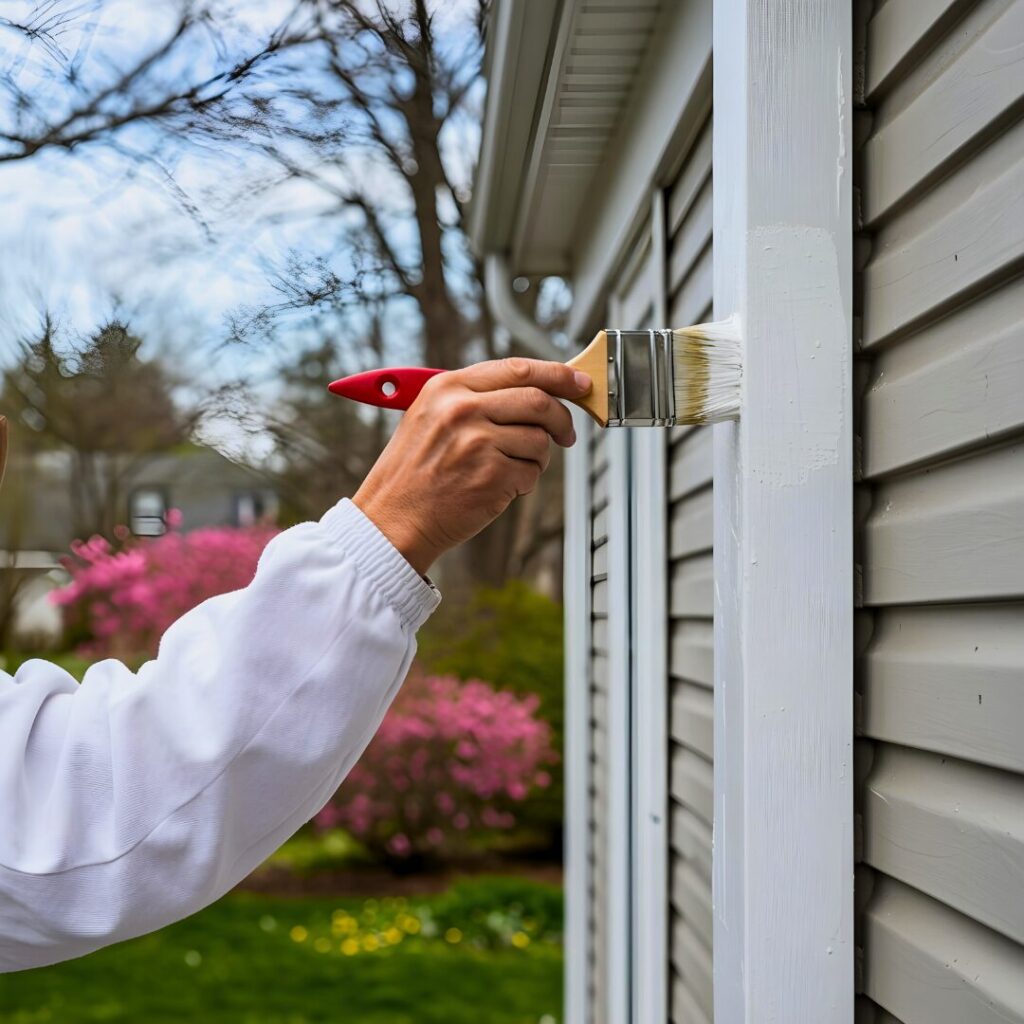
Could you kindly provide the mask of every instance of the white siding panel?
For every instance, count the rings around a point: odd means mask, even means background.
[[[670,591],[670,614],[673,618],[690,617],[705,617],[713,602],[713,556],[708,553],[681,559],[673,564],[671,572]]]
[[[882,3],[868,26],[868,43],[871,59],[867,64],[866,89],[869,94],[874,94],[893,73],[920,52],[921,47],[949,17],[964,9],[973,0],[914,0],[914,2]]]
[[[711,762],[689,748],[676,746],[672,755],[671,778],[671,792],[674,799],[691,810],[707,824],[711,826],[713,813],[713,783]]]
[[[686,807],[676,804],[672,809],[672,849],[688,863],[694,865],[707,885],[709,894],[712,871],[712,837],[711,826]]]
[[[607,545],[608,521],[608,459],[606,434],[595,430],[590,445],[591,515],[590,534],[591,554],[589,574],[591,582],[591,661],[590,668],[591,690],[590,746],[589,871],[591,889],[588,937],[588,978],[589,1000],[592,1007],[606,1005],[608,909],[608,860],[609,720],[608,703],[609,677]],[[594,1018],[595,1023],[604,1019],[598,1010]]]
[[[1022,944],[1024,939],[1024,777],[938,755],[886,745],[878,750],[865,791],[864,859],[869,864]],[[1014,892],[1021,898],[1006,898]]]
[[[694,865],[680,857],[675,857],[673,863],[672,881],[673,905],[679,915],[687,921],[698,936],[708,951],[712,950],[713,922],[711,895],[706,879]]]
[[[706,486],[701,490],[674,504],[670,527],[670,558],[679,558],[712,550],[713,516],[713,496],[710,486]]]
[[[878,618],[862,670],[862,730],[870,738],[932,751],[1024,774],[1024,604],[977,605],[894,608]]]
[[[669,277],[672,281],[683,280],[699,256],[711,242],[713,196],[710,176],[709,175],[695,197],[680,229],[673,240],[669,262]],[[673,322],[672,326],[685,326]]]
[[[672,993],[673,1021],[677,1024],[709,1024],[712,1018],[707,1015],[685,980],[677,975],[674,979],[672,987]]]
[[[1024,327],[1020,314],[1024,306],[1024,279],[1019,278],[914,335],[905,342],[881,353],[873,362],[873,379],[864,399],[864,474],[870,478],[981,445],[1024,427]]]
[[[709,688],[713,687],[713,626],[710,618],[705,620],[689,619],[680,620],[675,626],[670,644],[670,674],[677,679],[693,681]]]
[[[1024,256],[1024,233],[1019,229],[1024,220],[1024,160],[1018,160],[993,177],[972,182],[972,195],[961,204],[950,208],[910,239],[881,248],[864,271],[864,346],[874,345],[923,321],[926,317],[945,310],[1004,273]],[[959,173],[973,179],[974,171],[969,164]]]
[[[864,980],[866,993],[905,1024],[1021,1024],[1024,1020],[1024,951],[1020,946],[936,901],[895,880],[882,876],[878,882],[864,920],[865,942]]]
[[[693,145],[675,181],[669,190],[668,203],[668,216],[670,237],[676,235],[695,198],[710,179],[712,167],[712,139],[711,120],[708,119]]]
[[[712,691],[704,687],[687,683],[681,683],[674,688],[671,700],[670,725],[673,740],[702,754],[710,761],[713,757],[713,698]]]
[[[700,1024],[713,1018],[711,935],[711,829],[713,790],[713,558],[712,433],[708,428],[682,427],[671,432],[667,458],[669,517],[669,642],[671,770],[673,868],[670,882],[672,914],[671,946],[674,980],[670,995],[671,1020],[677,1024]],[[697,135],[668,193],[669,228],[668,271],[669,327],[685,326],[706,319],[712,302],[712,125],[710,116]]]
[[[712,957],[707,947],[685,918],[677,916],[673,924],[672,945],[672,960],[673,966],[693,995],[705,1018],[712,1019],[713,1013]]]
[[[709,429],[692,431],[678,444],[672,446],[670,457],[670,500],[675,501],[704,487],[711,482],[713,476],[712,461],[712,433]]]
[[[862,854],[870,897],[861,921],[863,990],[875,1020],[908,1024],[989,1024],[1024,1021],[1024,608],[1024,277],[1024,0],[925,0],[872,4],[857,0],[866,23],[867,136],[856,164],[864,222],[861,325],[866,387],[859,413],[863,476],[860,545],[863,645],[857,671],[859,729],[866,740],[857,750]]]
[[[1024,443],[1014,443],[907,477],[885,482],[875,488],[871,515],[865,531],[865,596],[870,604],[886,604],[1024,597]]]
[[[706,321],[710,308],[713,280],[713,262],[710,244],[701,253],[686,277],[671,296],[669,314],[669,327],[678,328]]]
[[[915,98],[873,135],[865,147],[864,219],[870,225],[916,189],[924,187],[972,140],[1010,112],[1024,94],[1024,75],[1021,71],[1022,47],[1011,43],[1024,39],[1024,6],[1012,3]]]

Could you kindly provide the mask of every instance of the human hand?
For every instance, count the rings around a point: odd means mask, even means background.
[[[428,381],[352,500],[422,575],[440,554],[477,534],[504,511],[516,497],[531,492],[550,461],[550,440],[569,448],[575,440],[571,414],[556,398],[577,399],[591,390],[590,378],[562,363],[516,358],[487,362],[436,376]]]

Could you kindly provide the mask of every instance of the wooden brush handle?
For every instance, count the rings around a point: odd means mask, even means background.
[[[397,410],[407,410],[418,396],[426,381],[445,370],[407,367],[403,368],[385,368],[363,372],[334,381],[328,387],[333,394],[370,405]],[[607,334],[602,330],[585,350],[566,364],[590,375],[594,387],[586,396],[573,402],[592,416],[601,427],[608,424],[608,373]]]
[[[607,426],[609,414],[608,373],[609,360],[607,333],[601,329],[586,348],[566,364],[585,373],[591,378],[593,385],[589,393],[573,403],[585,411],[602,427]]]

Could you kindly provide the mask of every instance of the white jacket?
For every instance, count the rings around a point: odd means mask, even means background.
[[[161,642],[158,656],[134,674],[113,659],[91,666],[80,686],[62,669],[39,659],[24,664],[14,677],[0,672],[0,972],[47,965],[156,929],[209,905],[247,875],[324,805],[363,751],[408,672],[418,629],[440,597],[357,508],[346,499],[317,522],[297,526],[274,539],[263,554],[253,583],[243,590],[211,599],[173,624]]]

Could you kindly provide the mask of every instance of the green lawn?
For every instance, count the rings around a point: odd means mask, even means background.
[[[162,931],[60,966],[0,977],[0,1023],[7,1024],[102,1022],[217,1022],[221,1024],[313,1024],[317,1022],[357,1022],[361,1024],[554,1024],[561,1020],[560,896],[556,890],[510,878],[463,883],[441,896],[412,900],[280,899],[235,892],[196,916]]]

